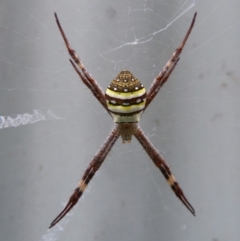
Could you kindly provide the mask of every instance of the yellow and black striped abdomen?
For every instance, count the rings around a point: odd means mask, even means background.
[[[134,123],[139,122],[140,117],[143,110],[145,106],[146,100],[146,90],[139,80],[133,76],[131,72],[127,70],[123,70],[118,75],[111,83],[108,87],[105,94],[108,109],[116,123]]]

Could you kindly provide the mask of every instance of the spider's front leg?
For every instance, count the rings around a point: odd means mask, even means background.
[[[176,66],[177,62],[179,61],[179,57],[182,51],[191,32],[193,28],[197,14],[198,13],[195,13],[190,26],[181,44],[175,51],[172,55],[170,59],[159,74],[154,80],[147,93],[145,109],[147,108],[149,104],[150,104],[161,88],[168,79],[172,72]]]
[[[119,136],[119,133],[117,127],[115,127],[110,134],[106,140],[93,159],[86,170],[78,186],[70,198],[66,206],[58,216],[54,219],[49,228],[50,228],[57,224],[74,206],[82,195],[88,184],[90,182],[94,175],[100,167],[103,162],[113,146]]]
[[[134,135],[143,147],[156,166],[157,166],[164,176],[169,184],[173,191],[176,195],[191,213],[195,216],[195,211],[194,209],[187,199],[178,183],[177,182],[169,167],[163,158],[159,153],[157,150],[144,134],[140,127],[138,127],[138,128]]]

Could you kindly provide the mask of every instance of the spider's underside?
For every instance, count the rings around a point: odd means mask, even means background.
[[[71,47],[61,26],[56,13],[55,14],[56,21],[65,43],[71,57],[70,61],[72,65],[85,85],[90,89],[93,94],[112,118],[116,124],[115,126],[89,165],[77,187],[63,210],[53,221],[50,226],[50,228],[56,224],[70,211],[80,198],[88,184],[105,159],[107,155],[115,143],[117,139],[121,136],[123,143],[131,141],[132,136],[136,137],[156,166],[162,173],[176,195],[193,215],[195,215],[195,211],[191,204],[188,201],[164,159],[145,135],[139,126],[138,123],[142,114],[157,94],[160,89],[167,80],[175,67],[178,61],[183,48],[192,30],[196,17],[197,13],[195,13],[190,26],[180,46],[175,51],[167,63],[159,74],[154,80],[147,93],[146,90],[139,80],[128,70],[121,71],[108,87],[105,94],[103,92],[94,79],[90,75],[76,53]]]

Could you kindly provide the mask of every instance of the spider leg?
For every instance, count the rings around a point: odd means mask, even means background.
[[[74,68],[85,85],[90,89],[93,94],[107,111],[108,111],[106,103],[105,96],[103,92],[99,86],[97,82],[97,81],[92,78],[87,70],[81,61],[75,50],[71,47],[61,25],[56,13],[54,13],[57,24],[63,38],[66,46],[71,57],[73,59],[76,64],[76,65],[70,60]]]
[[[159,74],[154,80],[147,93],[145,110],[157,94],[163,85],[168,79],[173,70],[176,66],[177,63],[179,59],[179,57],[182,51],[191,32],[194,25],[197,14],[195,11],[195,13],[190,26],[181,44],[174,52],[170,59],[166,64]]]
[[[116,141],[119,137],[119,133],[117,129],[117,127],[115,127],[111,132],[110,134],[96,154],[86,170],[82,178],[74,192],[70,198],[66,206],[58,216],[54,219],[49,228],[53,227],[56,224],[69,212],[78,201],[80,197],[81,197],[89,182],[90,182],[94,175],[100,167]]]
[[[177,182],[169,167],[163,158],[159,153],[157,150],[144,134],[140,127],[139,127],[134,135],[143,147],[156,166],[157,166],[164,176],[169,184],[173,191],[176,195],[191,213],[195,216],[195,211],[194,209],[185,196],[181,188]]]

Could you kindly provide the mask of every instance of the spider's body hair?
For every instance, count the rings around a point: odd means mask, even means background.
[[[139,80],[128,70],[125,70],[120,72],[117,76],[111,83],[108,87],[105,94],[106,101],[108,110],[112,116],[115,123],[138,123],[146,103],[146,90]]]

